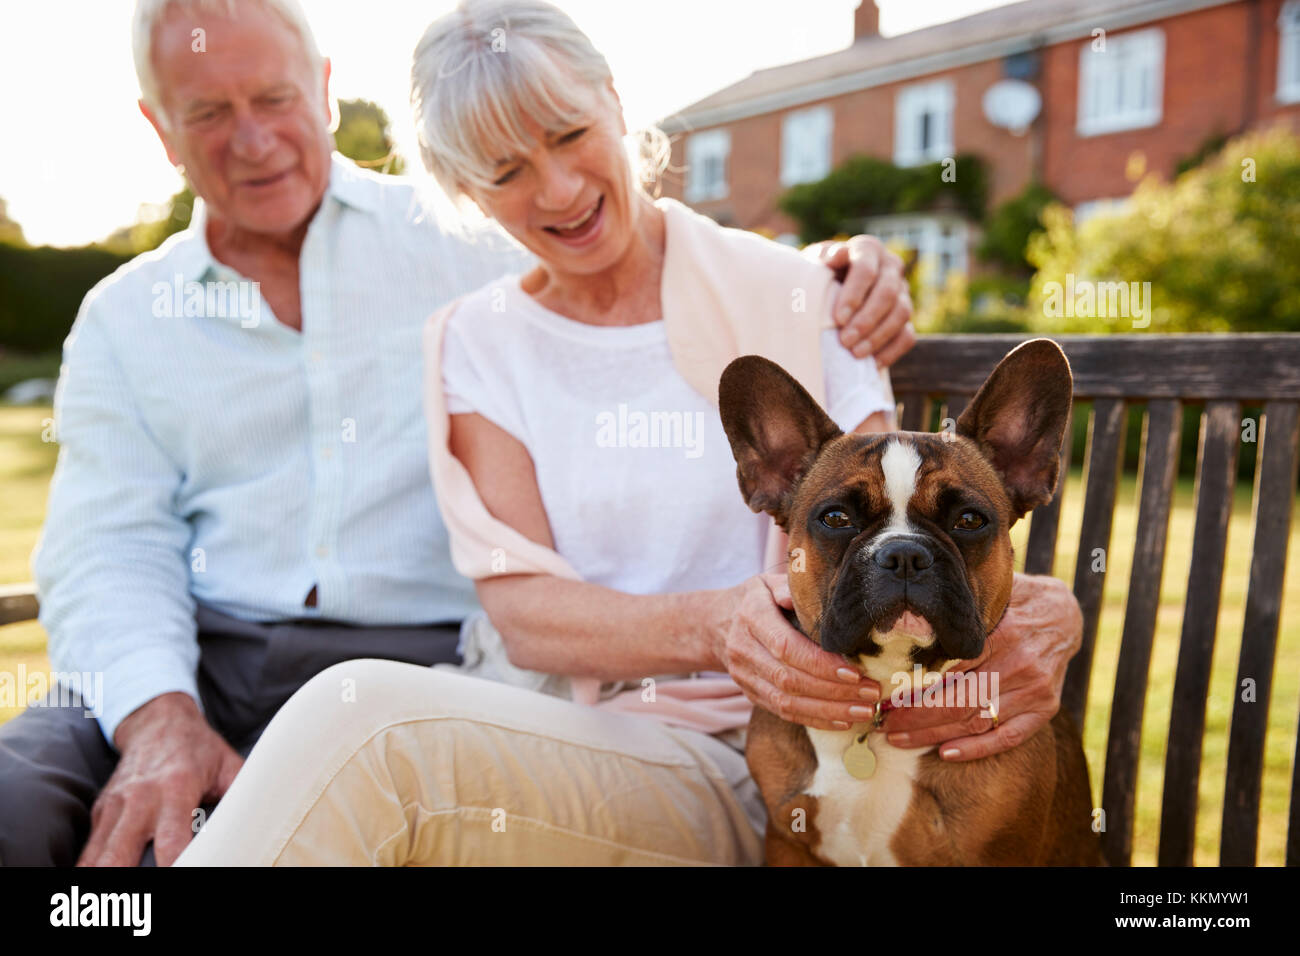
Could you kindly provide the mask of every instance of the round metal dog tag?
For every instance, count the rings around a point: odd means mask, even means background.
[[[843,753],[843,763],[848,773],[856,779],[868,779],[874,774],[877,762],[876,758],[867,741],[867,735],[865,734],[853,742]]]

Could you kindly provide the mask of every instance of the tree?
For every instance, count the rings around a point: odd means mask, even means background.
[[[405,169],[405,161],[396,151],[391,135],[390,121],[385,111],[375,103],[361,99],[339,101],[339,125],[334,135],[337,150],[362,166],[383,173],[401,175]]]
[[[20,225],[9,217],[5,200],[0,197],[0,242],[18,246],[25,246],[26,242]]]
[[[1050,189],[1033,181],[1018,195],[998,206],[985,221],[983,238],[977,253],[983,261],[997,264],[1009,273],[1024,278],[1033,272],[1033,267],[1025,257],[1030,237],[1043,229],[1041,218],[1043,210],[1057,199]]]
[[[132,252],[136,254],[154,249],[170,236],[187,228],[190,222],[195,198],[192,190],[188,183],[182,189],[171,197],[164,205],[164,215],[160,218],[140,221],[127,229],[127,244]]]

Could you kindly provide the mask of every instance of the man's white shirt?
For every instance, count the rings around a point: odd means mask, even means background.
[[[421,332],[433,310],[503,274],[527,267],[531,257],[494,235],[469,240],[445,229],[421,207],[412,182],[362,171],[335,153],[327,193],[309,226],[300,257],[302,332],[281,324],[252,284],[213,258],[206,242],[201,202],[190,228],[120,268],[88,293],[68,339],[55,404],[55,427],[61,447],[42,537],[32,560],[53,671],[103,673],[103,698],[94,708],[107,741],[125,715],[159,694],[182,690],[197,699],[196,600],[246,621],[313,618],[365,625],[457,622],[477,607],[472,586],[453,569],[430,481],[422,393]],[[303,606],[313,586],[318,590],[315,608]]]

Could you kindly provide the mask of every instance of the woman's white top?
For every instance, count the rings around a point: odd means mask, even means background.
[[[586,581],[635,595],[728,587],[761,572],[769,517],[749,511],[737,485],[736,466],[716,408],[690,386],[673,365],[663,321],[623,327],[593,326],[547,310],[522,290],[516,275],[484,287],[462,300],[448,324],[443,344],[442,373],[449,414],[479,413],[517,439],[530,453],[556,549]],[[893,396],[871,358],[857,359],[839,344],[837,328],[820,331],[828,415],[847,432],[877,411],[894,412]]]

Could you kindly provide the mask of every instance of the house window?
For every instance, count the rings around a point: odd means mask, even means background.
[[[954,101],[953,84],[949,81],[937,81],[904,87],[897,94],[895,109],[895,163],[900,166],[914,166],[929,162],[935,162],[953,155],[952,124]]]
[[[941,286],[953,272],[964,274],[967,270],[968,226],[962,218],[949,214],[931,215],[900,215],[871,218],[866,222],[866,232],[877,237],[887,245],[892,243],[917,253],[920,273],[925,286]]]
[[[730,147],[730,135],[728,130],[717,129],[693,134],[687,139],[687,179],[685,193],[687,201],[699,201],[723,198],[728,194],[727,177],[727,165]]]
[[[833,115],[829,107],[823,106],[787,114],[783,121],[782,128],[780,181],[784,187],[823,179],[831,170]]]
[[[1080,72],[1077,130],[1081,137],[1156,125],[1161,121],[1164,65],[1164,33],[1157,28],[1106,38],[1103,49],[1094,49],[1094,40],[1086,41],[1080,50]]]
[[[1300,0],[1290,0],[1283,6],[1279,19],[1279,44],[1277,100],[1286,103],[1300,101]]]

